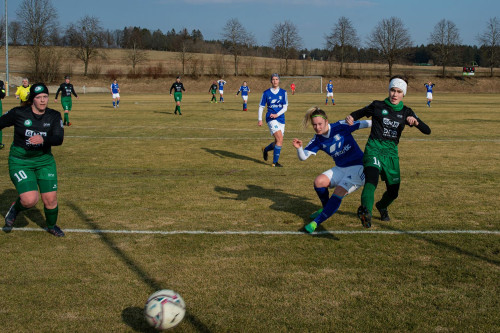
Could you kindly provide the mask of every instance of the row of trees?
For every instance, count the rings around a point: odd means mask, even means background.
[[[138,27],[126,27],[121,30],[110,31],[103,28],[96,17],[85,16],[75,23],[69,24],[61,36],[59,32],[57,12],[50,0],[22,0],[17,11],[17,20],[9,23],[9,43],[27,46],[31,56],[32,78],[51,81],[50,73],[60,60],[61,55],[56,54],[45,46],[68,46],[75,57],[84,62],[85,74],[87,75],[89,62],[96,57],[106,57],[102,50],[108,48],[122,48],[127,50],[127,58],[134,73],[137,65],[147,60],[146,50],[172,51],[179,52],[184,75],[186,61],[190,60],[191,54],[199,52],[210,53],[231,54],[234,59],[234,74],[239,75],[238,64],[242,54],[255,56],[276,57],[284,60],[284,73],[288,73],[288,63],[290,59],[314,58],[324,60],[334,60],[340,63],[339,75],[344,76],[344,62],[376,62],[383,61],[387,63],[390,76],[394,64],[400,62],[430,62],[442,66],[442,74],[446,75],[446,66],[461,64],[474,60],[485,66],[489,66],[493,77],[493,69],[499,64],[500,20],[496,17],[489,19],[483,31],[477,38],[480,48],[476,47],[472,55],[462,50],[473,47],[462,45],[458,29],[452,21],[444,19],[437,23],[429,37],[430,44],[426,46],[414,47],[410,34],[403,21],[396,17],[382,19],[373,29],[367,39],[365,47],[361,47],[361,41],[353,24],[347,17],[341,17],[334,25],[331,31],[325,38],[325,48],[310,50],[302,49],[302,39],[296,25],[288,20],[275,24],[272,30],[268,46],[257,46],[253,35],[235,18],[229,19],[223,28],[220,40],[205,41],[201,30],[188,31],[184,29],[178,32],[173,29],[165,34],[159,30],[153,31]],[[0,25],[0,39],[3,43],[5,39],[4,23]],[[456,55],[463,55],[461,59]]]

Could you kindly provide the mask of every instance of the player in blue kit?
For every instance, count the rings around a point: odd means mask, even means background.
[[[328,98],[331,97],[332,103],[332,105],[336,105],[335,104],[333,96],[333,87],[332,80],[329,80],[329,82],[326,86],[326,92],[327,90],[325,105],[329,104],[328,103]]]
[[[314,188],[322,204],[322,208],[310,216],[315,219],[304,227],[308,233],[314,232],[319,225],[335,213],[339,208],[343,198],[347,195],[355,191],[364,185],[365,179],[363,172],[363,153],[356,142],[351,133],[358,129],[367,128],[371,127],[371,120],[358,121],[351,127],[343,120],[330,124],[325,112],[317,107],[313,107],[306,111],[303,121],[303,127],[307,127],[310,122],[316,134],[304,149],[301,139],[293,139],[293,144],[297,151],[299,159],[303,161],[321,150],[333,158],[336,166],[328,170],[317,176],[314,182]],[[329,195],[329,188],[335,188],[331,198]]]
[[[428,83],[424,84],[427,90],[427,94],[426,95],[427,99],[427,103],[428,107],[432,107],[430,105],[432,101],[433,95],[433,87],[436,85],[429,81]]]
[[[274,136],[275,141],[262,149],[263,153],[263,158],[266,162],[268,159],[268,152],[272,150],[273,152],[273,160],[272,167],[282,167],[282,165],[278,163],[283,143],[283,139],[285,127],[285,118],[284,114],[287,110],[288,105],[287,92],[279,87],[280,79],[279,74],[275,73],[271,75],[271,85],[272,87],[264,91],[261,100],[258,113],[258,126],[262,126],[262,112],[267,105],[266,121],[272,136]]]
[[[236,94],[237,96],[241,91],[241,96],[243,100],[243,111],[247,111],[247,109],[248,93],[250,92],[250,88],[247,86],[247,82],[245,81],[244,81],[242,86],[241,86]]]
[[[223,93],[224,87],[224,86],[226,83],[226,81],[222,79],[221,79],[217,81],[219,87],[220,101],[220,102],[224,103]]]
[[[111,85],[110,88],[112,94],[113,102],[113,107],[115,108],[119,107],[120,97],[120,89],[116,79],[115,79]]]

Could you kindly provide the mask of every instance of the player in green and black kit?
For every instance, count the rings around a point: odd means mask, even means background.
[[[9,209],[5,217],[5,232],[11,231],[17,216],[20,212],[35,206],[39,200],[38,190],[43,202],[48,232],[61,238],[65,234],[56,224],[58,216],[57,187],[58,188],[56,163],[51,152],[51,147],[61,145],[64,137],[64,130],[60,113],[55,110],[48,108],[49,92],[46,86],[42,83],[38,83],[31,86],[26,106],[16,107],[0,117],[0,130],[6,127],[14,126],[14,140],[11,146],[8,160],[10,177],[18,192],[19,196]]]
[[[180,116],[181,115],[182,115],[181,111],[180,104],[182,100],[182,91],[185,91],[183,84],[183,83],[180,82],[180,77],[177,77],[176,80],[172,85],[170,89],[170,95],[172,95],[172,90],[174,90],[174,98],[176,102],[175,112],[173,113],[177,114],[178,111]]]
[[[365,183],[361,197],[361,205],[356,212],[365,228],[371,227],[372,210],[374,202],[374,194],[378,183],[379,175],[386,184],[386,190],[381,199],[375,205],[380,214],[383,221],[389,221],[388,207],[398,196],[401,181],[399,164],[398,147],[399,140],[406,125],[417,127],[423,134],[430,134],[431,130],[411,109],[403,104],[402,100],[407,90],[407,79],[401,76],[395,76],[390,79],[389,90],[389,97],[382,101],[375,101],[363,108],[350,114],[345,120],[350,126],[355,121],[363,117],[372,117],[372,126],[370,135],[365,148],[363,161],[365,178]]]
[[[210,86],[209,91],[212,95],[211,103],[215,102],[216,103],[217,103],[216,94],[218,86],[217,87],[216,81],[213,81],[213,84]]]
[[[65,76],[65,82],[61,84],[56,93],[55,101],[56,103],[60,91],[61,93],[61,103],[64,110],[64,120],[63,124],[71,127],[71,123],[69,121],[69,112],[72,108],[72,93],[78,100],[78,96],[75,91],[73,86],[70,82],[69,76]]]

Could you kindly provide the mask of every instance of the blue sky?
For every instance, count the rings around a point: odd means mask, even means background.
[[[127,26],[138,26],[152,30],[159,29],[165,33],[173,28],[177,31],[185,27],[189,30],[199,29],[206,39],[221,39],[223,26],[231,18],[237,18],[248,31],[253,34],[259,45],[269,45],[270,32],[275,24],[289,20],[295,24],[303,40],[303,46],[308,49],[321,48],[325,46],[324,36],[332,30],[339,17],[344,16],[350,19],[364,45],[369,34],[380,20],[394,16],[402,19],[412,38],[413,43],[417,45],[428,43],[430,34],[438,21],[445,19],[453,21],[459,29],[462,42],[469,45],[477,45],[477,35],[485,29],[486,21],[495,16],[500,17],[500,0],[444,0],[426,1],[402,0],[398,1],[376,0],[119,0],[115,1],[99,0],[72,1],[62,0],[52,0],[52,4],[57,8],[61,30],[70,22],[76,22],[85,15],[93,16],[99,18],[103,27],[110,30],[121,29]],[[9,21],[16,18],[16,12],[19,1],[9,1]]]

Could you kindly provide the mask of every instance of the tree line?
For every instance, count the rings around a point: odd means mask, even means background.
[[[260,57],[274,57],[284,60],[283,74],[289,73],[288,61],[294,59],[307,59],[340,62],[338,76],[344,76],[344,66],[345,62],[375,63],[386,62],[390,76],[395,63],[410,64],[437,65],[442,67],[442,75],[446,76],[446,66],[464,66],[471,63],[490,68],[490,76],[499,63],[500,53],[500,20],[496,17],[490,18],[477,36],[478,46],[462,45],[459,31],[454,22],[444,19],[436,23],[429,37],[429,44],[417,46],[413,44],[410,34],[403,21],[396,17],[384,18],[373,28],[365,43],[361,43],[354,25],[348,18],[342,17],[332,26],[331,32],[324,37],[325,43],[323,47],[310,50],[302,47],[302,38],[296,25],[288,20],[276,23],[271,32],[268,45],[257,45],[254,36],[235,18],[228,19],[218,40],[205,40],[202,32],[197,29],[190,31],[184,28],[178,31],[172,29],[165,33],[158,29],[154,31],[136,26],[129,26],[122,29],[108,30],[103,28],[97,17],[85,16],[60,30],[57,11],[50,0],[22,0],[16,12],[17,19],[8,23],[8,45],[26,45],[30,54],[30,77],[51,82],[62,57],[47,46],[57,46],[68,47],[73,56],[84,63],[84,75],[88,75],[88,65],[96,57],[105,57],[105,49],[118,48],[127,50],[127,59],[134,74],[138,65],[148,60],[146,50],[179,52],[183,75],[186,63],[190,61],[193,53],[230,54],[234,58],[234,75],[239,75],[238,65],[241,55]],[[0,42],[5,43],[5,22],[0,22]]]

